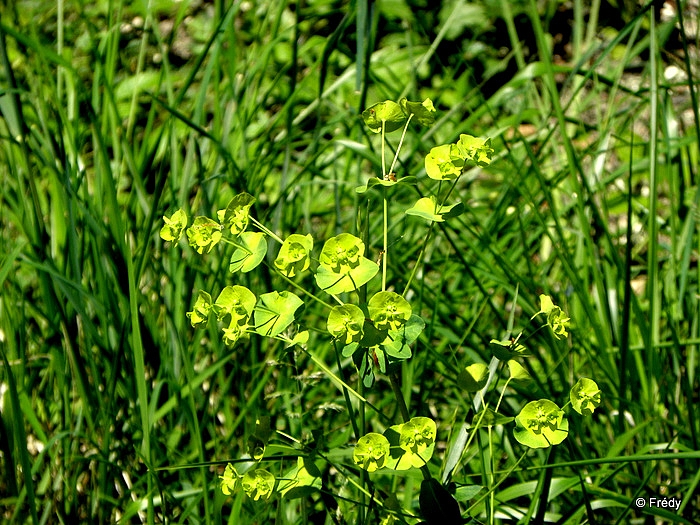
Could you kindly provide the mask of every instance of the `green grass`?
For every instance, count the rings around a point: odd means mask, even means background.
[[[680,81],[664,79],[668,63],[690,72],[698,37],[673,29],[681,20],[654,21],[649,6],[628,12],[617,29],[605,26],[607,2],[574,2],[568,60],[553,60],[557,3],[483,1],[433,9],[408,8],[413,3],[152,2],[136,8],[128,3],[21,2],[0,9],[0,351],[0,497],[3,521],[17,523],[374,523],[372,487],[382,506],[392,492],[405,509],[418,512],[419,472],[376,478],[373,486],[354,472],[349,445],[356,439],[347,409],[350,398],[364,431],[384,426],[398,414],[387,379],[363,392],[349,362],[340,370],[327,338],[313,333],[310,353],[292,352],[261,338],[227,349],[215,327],[193,331],[186,317],[200,289],[212,291],[237,282],[261,292],[286,286],[269,268],[231,277],[223,249],[204,256],[165,244],[158,236],[162,216],[182,207],[191,215],[211,215],[241,190],[256,196],[255,215],[278,234],[312,233],[317,243],[342,231],[368,231],[368,257],[375,260],[384,242],[378,192],[360,198],[353,189],[380,171],[380,142],[361,125],[360,111],[378,100],[432,97],[439,119],[431,129],[410,128],[396,174],[419,176],[418,192],[429,193],[422,160],[432,146],[456,140],[460,133],[491,137],[497,158],[488,169],[470,171],[457,188],[466,213],[436,227],[428,240],[426,223],[402,213],[419,195],[400,189],[390,200],[389,285],[402,292],[421,248],[426,253],[408,297],[429,325],[401,372],[401,388],[411,414],[436,418],[439,444],[430,469],[441,480],[450,451],[460,449],[460,428],[475,415],[472,402],[455,382],[462,367],[472,361],[490,363],[489,341],[516,330],[534,331],[539,293],[551,294],[572,319],[571,336],[564,342],[539,329],[526,341],[534,355],[523,363],[536,381],[532,387],[507,391],[500,411],[513,417],[528,400],[546,397],[563,404],[578,376],[594,377],[603,391],[603,405],[585,423],[573,422],[569,439],[550,451],[527,451],[512,439],[511,425],[475,434],[450,479],[459,487],[478,485],[485,489],[462,502],[462,510],[483,523],[642,523],[646,517],[665,523],[694,523],[700,519],[698,421],[698,135],[697,71]],[[260,415],[270,415],[277,431],[272,443],[287,454],[314,448],[329,458],[322,496],[262,505],[239,493],[224,498],[217,483],[226,462],[239,459]],[[682,499],[680,511],[635,509],[634,498],[666,495]],[[309,299],[303,317],[310,326],[324,331],[327,309]],[[340,378],[372,406],[338,389]],[[281,476],[293,461],[265,465]],[[689,59],[670,46],[679,37]],[[518,71],[505,67],[512,54]]]

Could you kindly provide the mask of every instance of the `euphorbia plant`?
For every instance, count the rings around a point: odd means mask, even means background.
[[[342,388],[356,440],[349,461],[333,460],[336,468],[347,476],[357,475],[357,488],[385,510],[384,522],[414,523],[418,517],[413,507],[399,509],[366,490],[368,486],[381,483],[383,472],[419,469],[423,478],[419,501],[420,513],[428,524],[461,522],[459,506],[453,494],[436,478],[431,468],[439,427],[432,418],[411,413],[399,386],[398,369],[415,354],[412,349],[427,324],[405,297],[422,259],[420,254],[402,294],[392,290],[387,276],[389,195],[398,185],[414,185],[417,177],[398,177],[394,170],[411,121],[427,127],[433,123],[435,110],[431,101],[413,102],[405,100],[377,102],[362,113],[366,126],[381,137],[381,174],[355,190],[360,194],[379,189],[382,198],[383,236],[379,262],[367,258],[365,241],[348,232],[326,239],[315,257],[313,236],[293,233],[283,240],[249,214],[256,199],[245,192],[236,196],[214,218],[196,217],[191,225],[182,209],[165,218],[160,237],[176,244],[185,232],[190,245],[199,255],[211,252],[219,243],[230,246],[229,270],[232,274],[250,272],[265,263],[289,289],[263,291],[259,295],[239,284],[224,286],[217,294],[200,290],[191,311],[187,314],[194,329],[216,318],[224,344],[232,346],[254,334],[284,342],[307,353],[320,369]],[[507,383],[528,381],[529,376],[517,360],[529,354],[520,335],[493,343],[493,366],[482,363],[465,364],[456,383],[478,399],[470,439],[451,446],[462,449],[449,454],[446,482],[478,429],[515,422],[513,436],[523,445],[534,448],[553,446],[567,438],[568,424],[564,411],[547,398],[527,403],[514,419],[498,413]],[[260,465],[275,458],[265,447],[273,434],[269,418],[260,418],[249,441],[248,461],[239,465],[240,472],[229,463],[220,479],[221,489],[226,496],[241,490],[254,501],[270,499],[276,493],[287,500],[315,493],[322,488],[322,463],[331,461],[319,450],[295,449],[296,463],[278,478]],[[469,169],[490,166],[493,151],[489,140],[462,134],[457,142],[433,147],[424,158],[425,174],[439,183],[433,195],[419,198],[405,213],[428,221],[425,244],[432,235],[435,223],[446,221],[463,213],[463,203],[451,197],[458,181]],[[304,300],[315,300],[326,309],[326,339],[335,352],[339,371],[344,358],[352,358],[359,379],[355,389],[329,369],[307,346],[310,326],[317,330],[319,324],[302,318]],[[369,404],[363,392],[374,387],[380,374],[389,379],[397,408],[395,421],[379,412],[381,427],[367,432],[364,416],[355,421],[353,399],[360,402],[359,411]],[[592,380],[584,379],[571,390],[570,404],[580,414],[590,414],[600,402],[600,393]],[[543,313],[555,339],[566,337],[569,317],[544,294],[538,315]],[[385,152],[386,134],[399,130],[403,130],[393,159],[387,169]],[[297,278],[312,271],[317,289],[304,289]],[[269,240],[280,244],[273,263],[266,263]],[[367,289],[382,268],[380,290],[368,296]],[[504,386],[500,387],[496,376],[507,368],[510,375]],[[491,407],[486,399],[494,392],[499,400]]]

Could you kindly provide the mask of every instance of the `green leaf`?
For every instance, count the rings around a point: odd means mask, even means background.
[[[387,101],[377,103],[363,111],[362,116],[365,123],[371,131],[378,133],[382,131],[382,122],[386,133],[391,132],[401,128],[406,121],[407,117],[400,105],[395,102],[387,100]]]
[[[223,495],[231,495],[235,491],[235,487],[237,482],[240,477],[233,466],[229,463],[226,467],[223,475],[219,476],[220,480],[220,485]]]
[[[305,331],[298,332],[294,337],[291,342],[290,346],[298,345],[299,346],[303,346],[307,344],[309,339],[309,330],[303,330]]]
[[[484,139],[471,136],[472,135],[461,134],[459,140],[456,145],[459,152],[460,157],[466,161],[478,166],[483,167],[488,166],[491,162],[491,157],[494,150],[491,148],[490,139]]]
[[[334,294],[352,291],[360,287],[376,275],[379,269],[377,264],[363,257],[365,247],[363,242],[352,234],[343,233],[326,241],[319,259],[320,264],[315,277],[318,286],[329,294]]]
[[[482,363],[473,363],[462,370],[457,378],[457,382],[459,386],[468,392],[476,392],[482,389],[486,385],[489,375],[489,371],[488,366]]]
[[[359,347],[359,343],[355,342],[354,342],[347,345],[343,346],[341,353],[342,353],[343,357],[349,357],[353,356],[355,352]]]
[[[475,414],[472,420],[472,428],[476,428],[500,425],[504,425],[510,423],[515,418],[511,417],[505,416],[496,412],[489,408],[486,408]]]
[[[280,481],[279,491],[284,499],[293,499],[308,496],[322,489],[321,473],[314,463],[310,458],[297,457],[297,465],[285,474],[284,479]]]
[[[232,320],[238,321],[242,319],[247,321],[252,313],[256,303],[256,298],[254,293],[244,286],[235,285],[233,286],[227,286],[222,290],[213,306],[214,313],[216,314],[219,321],[223,320],[225,316],[230,315]]]
[[[522,334],[522,333],[515,338],[500,341],[495,339],[490,340],[490,344],[495,345],[490,348],[494,356],[503,361],[507,361],[516,357],[531,355],[530,354],[526,347],[518,342]]]
[[[389,358],[390,365],[394,363],[398,360],[406,360],[412,356],[412,352],[410,346],[418,337],[425,327],[425,321],[420,317],[416,315],[411,315],[404,325],[400,326],[397,330],[391,330],[379,332],[380,333],[386,333],[386,338],[381,342],[381,347],[386,353]],[[386,373],[385,368],[381,372]]]
[[[188,238],[189,245],[193,247],[201,255],[206,247],[208,253],[219,242],[222,236],[221,230],[222,226],[208,217],[200,216],[195,218],[193,225],[189,227],[186,231]]]
[[[533,380],[530,375],[527,371],[521,364],[514,360],[509,360],[508,363],[509,371],[511,380],[517,383],[521,383],[523,384],[528,383]]]
[[[187,225],[188,219],[186,214],[182,209],[178,209],[171,217],[163,216],[163,220],[165,224],[160,231],[160,237],[167,241],[173,241],[177,242],[181,237],[184,230]]]
[[[433,124],[435,120],[435,109],[430,98],[426,99],[422,102],[413,102],[409,101],[405,98],[403,98],[398,102],[406,115],[414,115],[413,120],[417,120],[422,126],[429,126]]]
[[[514,431],[514,436],[517,441],[531,448],[544,448],[561,443],[568,436],[568,421],[565,417],[563,411],[552,401],[544,399],[527,403],[516,417],[516,427]]]
[[[281,333],[293,322],[296,310],[303,304],[302,300],[292,292],[285,291],[281,292],[275,291],[261,295],[258,303],[253,311],[255,328],[256,332],[263,336],[274,337]]]
[[[292,234],[284,241],[276,259],[274,263],[278,270],[284,275],[290,278],[308,269],[310,264],[310,253],[313,247],[313,237],[309,234],[306,235]]]
[[[386,438],[382,434],[374,433],[369,433],[359,439],[353,451],[353,460],[356,465],[369,472],[373,472],[384,467],[388,457],[390,445]]]
[[[484,490],[484,487],[479,485],[466,485],[458,487],[455,491],[455,499],[459,502],[466,502],[475,498],[478,494]]]
[[[249,471],[242,477],[242,486],[245,493],[256,501],[261,498],[267,501],[274,491],[275,483],[275,477],[265,469],[256,469],[253,471]]]
[[[365,317],[360,307],[350,304],[340,306],[336,306],[331,309],[327,322],[327,328],[330,334],[344,345],[348,345],[354,342],[359,342],[363,336],[363,326],[365,322]]]
[[[428,525],[450,525],[463,523],[458,502],[438,480],[434,478],[430,478],[422,480],[419,499],[420,510]]]
[[[212,302],[210,294],[204,291],[199,291],[197,300],[196,301],[191,312],[187,312],[186,315],[190,320],[192,327],[196,328],[196,327],[207,322],[209,314],[212,308]]]
[[[429,221],[442,222],[447,219],[461,215],[465,209],[462,202],[451,205],[438,206],[435,196],[420,198],[411,209],[406,210],[406,214],[420,217]]]
[[[229,229],[232,234],[236,236],[245,231],[249,222],[249,213],[251,207],[255,201],[254,197],[244,192],[237,195],[230,201],[225,210],[219,210],[217,213],[218,218],[221,223],[223,228]]]
[[[231,257],[230,262],[229,271],[232,273],[239,271],[246,273],[254,269],[261,263],[265,256],[267,251],[267,242],[263,233],[259,232],[244,232],[239,235],[237,246]]]
[[[432,457],[434,450],[436,434],[436,425],[434,421],[425,417],[415,417],[405,423],[392,426],[383,433],[390,445],[390,456],[387,462],[386,467],[396,470],[406,470],[412,468],[419,468],[426,464]]]
[[[386,291],[377,293],[368,301],[368,310],[370,319],[374,322],[374,326],[379,330],[397,330],[402,327],[411,316],[412,309],[409,303],[400,295],[394,292]]]
[[[385,374],[387,370],[387,355],[386,346],[381,347],[373,347],[369,350],[376,366],[378,366],[380,371]],[[410,357],[410,348],[409,350],[409,355],[404,358]]]
[[[573,409],[580,414],[586,416],[591,415],[601,402],[601,391],[593,380],[586,378],[580,378],[570,391],[570,399]]]
[[[402,334],[405,344],[410,345],[416,341],[425,328],[425,321],[420,316],[412,314],[404,326],[399,330]],[[389,331],[390,336],[393,332]]]
[[[364,186],[359,186],[355,188],[355,191],[360,194],[363,194],[368,191],[372,188],[378,186],[386,187],[390,187],[399,184],[406,184],[415,185],[417,182],[417,178],[414,176],[408,176],[393,180],[385,180],[381,178],[375,177],[371,177]]]

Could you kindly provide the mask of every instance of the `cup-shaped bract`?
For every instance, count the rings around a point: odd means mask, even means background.
[[[354,342],[358,342],[362,339],[363,333],[363,326],[365,321],[365,317],[362,311],[358,306],[350,304],[334,306],[331,310],[327,322],[327,328],[330,334],[344,345],[348,345]]]
[[[210,294],[204,291],[199,291],[197,300],[196,300],[192,311],[186,313],[187,317],[190,319],[191,325],[195,328],[207,322],[209,314],[212,309],[212,300]]]
[[[378,265],[364,257],[365,244],[358,238],[348,233],[344,233],[327,240],[324,244],[319,260],[320,264],[315,277],[317,285],[329,294],[336,294],[355,290],[367,282],[376,275],[379,269]]]
[[[514,436],[519,443],[534,448],[544,448],[561,443],[568,436],[568,421],[565,417],[563,411],[552,401],[544,399],[527,403],[516,417],[516,427],[514,431]]]
[[[178,209],[171,217],[164,216],[163,220],[165,224],[160,231],[160,237],[167,241],[177,242],[181,237],[184,230],[187,225],[188,219],[186,214],[182,209]]]
[[[226,467],[223,475],[219,476],[220,480],[220,485],[223,495],[230,495],[234,492],[239,476],[234,467],[229,463]]]
[[[254,293],[244,286],[238,285],[226,286],[220,293],[213,307],[218,319],[222,320],[225,316],[230,315],[232,320],[248,319],[252,313],[256,303],[256,297]]]
[[[276,478],[269,472],[263,469],[254,469],[256,470],[246,472],[241,481],[242,487],[245,493],[254,500],[262,499],[268,500],[274,491]]]
[[[575,411],[582,415],[589,415],[601,404],[601,391],[593,380],[586,378],[580,378],[570,391],[570,400]]]
[[[394,292],[385,291],[376,293],[369,301],[368,306],[369,316],[378,330],[398,330],[411,317],[412,309],[409,303],[400,295]]]
[[[386,133],[394,131],[401,128],[408,118],[400,105],[393,101],[387,100],[388,101],[379,102],[366,109],[362,114],[363,120],[370,130],[376,133],[380,133],[383,126]]]
[[[485,139],[465,134],[461,134],[459,140],[456,145],[460,155],[465,161],[481,167],[488,166],[491,162],[491,157],[494,150],[491,148],[490,139]]]
[[[277,257],[274,262],[276,268],[284,275],[290,278],[308,269],[310,264],[310,254],[313,247],[313,239],[311,235],[291,234],[283,243]]]
[[[455,148],[454,144],[446,144],[432,148],[425,158],[425,164],[426,174],[431,178],[437,180],[453,180],[457,178],[462,174],[463,162],[455,153]]]
[[[355,447],[353,454],[353,462],[368,472],[373,472],[381,468],[385,465],[389,452],[389,443],[386,437],[381,434],[375,433],[369,433],[359,439]]]
[[[222,226],[215,221],[207,217],[200,216],[195,218],[194,223],[186,231],[188,238],[189,245],[193,247],[201,255],[206,248],[207,254],[219,242],[222,236]]]
[[[460,373],[457,379],[458,385],[468,392],[476,392],[482,389],[486,384],[488,380],[489,374],[488,366],[482,363],[474,363],[464,368]]]
[[[217,216],[223,227],[230,230],[231,234],[237,236],[241,233],[246,230],[249,222],[249,215],[250,209],[255,201],[254,197],[244,192],[235,196],[229,203],[226,209],[218,211]]]
[[[402,98],[399,102],[399,104],[407,116],[413,115],[412,119],[424,126],[429,126],[433,124],[435,120],[435,109],[431,99],[427,98],[422,102],[415,102],[409,101],[405,98]]]

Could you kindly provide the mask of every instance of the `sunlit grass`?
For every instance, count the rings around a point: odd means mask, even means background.
[[[510,55],[492,60],[477,80],[468,54],[440,55],[453,38],[443,25],[430,32],[415,20],[386,34],[376,11],[332,5],[291,7],[281,2],[216,2],[204,8],[184,2],[176,9],[101,3],[74,13],[63,2],[2,8],[0,120],[0,328],[2,408],[0,447],[3,520],[22,523],[134,522],[231,523],[305,523],[334,506],[328,497],[259,506],[240,493],[226,499],[217,487],[223,463],[241,457],[257,416],[272,415],[282,451],[312,445],[331,455],[340,472],[328,473],[327,489],[347,523],[372,523],[359,488],[345,483],[353,435],[343,395],[311,359],[255,337],[247,344],[227,349],[214,328],[193,331],[185,316],[200,289],[217,290],[232,282],[223,250],[204,256],[164,244],[158,236],[162,216],[182,207],[190,214],[213,214],[240,190],[256,195],[255,213],[279,234],[312,233],[318,242],[341,231],[362,232],[368,208],[368,257],[375,259],[383,244],[379,194],[359,197],[353,189],[380,171],[378,138],[365,130],[358,115],[365,106],[382,99],[433,97],[441,113],[433,129],[411,128],[401,154],[397,174],[419,176],[418,192],[427,193],[422,158],[432,146],[456,140],[461,133],[491,137],[497,158],[488,169],[469,172],[458,188],[467,212],[439,227],[425,246],[425,265],[408,295],[430,325],[402,370],[402,389],[412,412],[437,418],[439,440],[449,445],[461,423],[474,415],[454,379],[467,362],[490,360],[488,340],[506,336],[511,310],[520,329],[528,329],[541,292],[551,294],[573,319],[566,343],[538,330],[526,342],[535,355],[525,362],[536,383],[506,396],[501,411],[512,416],[531,399],[547,397],[560,402],[579,376],[594,377],[603,391],[603,407],[551,454],[531,452],[513,468],[523,452],[507,427],[491,436],[501,452],[492,478],[484,433],[451,478],[456,484],[486,487],[461,507],[482,522],[594,522],[626,523],[643,515],[632,503],[637,495],[681,497],[681,512],[646,510],[669,523],[691,523],[698,518],[698,312],[697,215],[698,103],[690,97],[696,78],[666,81],[664,44],[677,20],[652,26],[650,9],[641,10],[613,35],[597,24],[599,3],[575,2],[569,61],[553,62],[550,18],[531,2],[523,10],[499,9],[518,71],[486,96],[481,90],[506,67]],[[389,284],[401,292],[424,242],[428,225],[402,213],[418,195],[403,189],[391,198]],[[416,511],[420,479],[408,473],[374,487],[395,492],[405,508]],[[313,334],[314,356],[354,386],[350,365],[340,372],[325,339]],[[394,411],[389,383],[381,378],[366,399],[387,415]],[[252,289],[265,289],[278,281],[265,269],[237,278]],[[309,303],[303,316],[322,329],[327,311]],[[368,408],[366,426],[385,423]],[[458,20],[458,13],[444,13],[443,20]],[[286,465],[269,467],[282,476]]]

